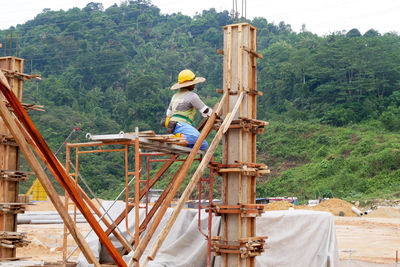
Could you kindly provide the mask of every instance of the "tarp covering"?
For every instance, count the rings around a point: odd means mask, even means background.
[[[272,211],[265,212],[262,217],[256,219],[256,228],[257,236],[268,235],[266,242],[268,247],[261,256],[256,257],[256,266],[271,267],[283,266],[288,267],[308,266],[309,267],[328,267],[339,266],[339,260],[338,249],[334,224],[334,216],[330,213],[326,212],[303,210]]]
[[[332,267],[339,266],[339,261],[334,222],[332,214],[325,212],[298,210],[290,211],[273,211],[265,212],[262,217],[256,219],[257,236],[268,236],[265,252],[260,256],[256,257],[256,267],[262,267],[297,266],[318,267]],[[198,210],[192,209],[184,209],[180,214],[164,243],[158,252],[155,260],[149,262],[148,267],[182,267],[186,266],[197,267],[206,266],[207,242],[203,235],[198,231]],[[101,262],[113,262],[107,252],[101,245],[96,235],[92,233],[87,240],[96,257],[100,258]],[[150,250],[153,240],[162,229],[174,209],[170,208],[165,215],[147,248]],[[125,203],[117,202],[112,209],[110,213],[114,219],[125,209]],[[220,221],[220,217],[213,217],[213,223],[212,236],[218,235]],[[201,216],[201,223],[203,231],[207,233],[208,214],[202,211]],[[128,220],[130,233],[134,233],[134,210],[131,210]],[[89,266],[82,253],[78,258],[78,267]],[[128,241],[131,237],[125,232],[125,220],[119,226]],[[123,248],[112,234],[110,238],[117,249]],[[220,266],[221,257],[215,257],[215,266]],[[129,263],[132,253],[122,258]],[[105,207],[110,206],[111,202],[102,202]],[[143,218],[145,212],[142,208],[139,215]],[[146,250],[142,256],[141,263],[147,255]]]
[[[162,267],[183,266],[202,267],[206,266],[207,245],[207,241],[203,235],[198,231],[198,210],[194,209],[184,209],[180,214],[166,239],[158,252],[155,260],[150,262],[147,266],[152,267]],[[113,262],[105,249],[101,245],[96,235],[93,233],[86,239],[96,257],[100,258],[101,262]],[[161,222],[142,257],[141,262],[144,260],[154,240],[165,224],[174,209],[169,208],[166,213]],[[109,213],[115,219],[125,208],[125,203],[117,202]],[[201,214],[201,225],[204,233],[208,233],[208,214],[203,210]],[[129,226],[129,230],[133,235],[135,226],[134,213],[134,208],[129,214],[128,218]],[[219,217],[214,217],[212,235],[217,235],[220,219]],[[80,254],[77,261],[78,267],[89,266],[84,256]],[[125,229],[125,220],[120,224],[120,228],[123,234],[128,240],[131,238]],[[118,250],[123,247],[114,236],[110,235],[111,240]],[[122,258],[128,263],[133,252]],[[141,221],[144,217],[145,213],[145,209],[140,209],[140,213]],[[103,206],[107,208],[112,202],[103,202]]]

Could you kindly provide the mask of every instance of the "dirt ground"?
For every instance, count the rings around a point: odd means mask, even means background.
[[[353,265],[356,266],[363,266],[363,262],[371,264],[395,264],[396,249],[400,250],[400,210],[392,207],[381,207],[365,216],[360,217],[351,211],[352,204],[339,199],[332,199],[321,203],[315,207],[301,206],[294,206],[287,202],[279,202],[271,203],[266,205],[266,210],[283,210],[292,207],[296,209],[307,209],[327,211],[335,215],[335,225],[340,257],[343,266],[354,266],[348,264],[351,250],[351,259],[361,262],[361,265]],[[42,260],[54,262],[62,260],[63,234],[63,224],[39,225],[29,224],[31,225],[18,225],[18,231],[28,233],[28,239],[32,241],[30,245],[24,248],[17,248],[17,257],[31,257],[32,260]],[[56,211],[51,203],[46,201],[28,207],[27,210],[32,211]],[[79,223],[78,227],[84,236],[90,229],[89,225],[84,223]],[[70,235],[68,240],[69,248],[69,252],[74,246],[74,242]],[[76,259],[77,251],[71,259]],[[338,216],[341,211],[345,216]]]
[[[394,218],[352,217],[335,217],[335,226],[339,249],[340,260],[349,259],[350,253],[344,251],[354,250],[351,255],[352,259],[369,262],[378,263],[395,263],[396,249],[400,249],[400,218]]]

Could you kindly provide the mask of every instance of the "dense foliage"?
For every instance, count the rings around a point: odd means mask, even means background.
[[[343,127],[336,127],[307,122],[286,123],[282,122],[273,122],[264,135],[260,138],[258,148],[260,156],[270,164],[272,172],[268,182],[260,183],[256,190],[259,195],[296,195],[301,200],[319,197],[336,197],[352,199],[369,198],[398,198],[400,185],[400,134],[383,130],[377,121],[366,123]]]
[[[270,164],[273,172],[269,183],[258,185],[259,196],[279,194],[301,194],[311,198],[317,191],[344,197],[359,194],[374,196],[373,188],[379,184],[378,188],[389,186],[394,190],[399,186],[395,181],[398,176],[398,140],[395,133],[400,129],[400,36],[394,33],[381,34],[372,29],[362,35],[357,29],[320,37],[304,30],[298,34],[283,22],[276,25],[263,18],[256,18],[250,22],[258,28],[258,51],[265,56],[258,63],[258,87],[265,95],[259,99],[259,119],[272,121],[271,126],[260,139],[258,149],[264,157],[259,160]],[[18,56],[26,58],[25,73],[42,74],[42,81],[26,83],[23,102],[45,105],[46,113],[30,113],[33,119],[53,150],[60,146],[74,125],[82,129],[75,137],[82,141],[86,132],[101,134],[133,131],[135,127],[145,130],[161,130],[158,124],[173,93],[168,89],[176,80],[180,69],[191,68],[197,75],[206,77],[208,81],[197,89],[207,104],[213,105],[219,97],[215,90],[222,85],[222,56],[215,52],[223,46],[222,26],[232,23],[229,11],[204,10],[193,18],[180,14],[165,15],[148,0],[125,1],[105,9],[99,3],[89,3],[84,9],[74,8],[67,11],[52,11],[46,8],[32,20],[0,32],[1,39],[10,29],[19,33]],[[121,155],[96,155],[84,159],[81,172],[95,191],[103,197],[112,197],[123,182]],[[365,142],[360,141],[351,148],[345,148],[350,136],[356,136]],[[392,162],[376,168],[371,166],[382,160]],[[384,131],[381,142],[370,141]],[[374,121],[373,127],[356,126]],[[352,151],[347,157],[341,156],[347,149]],[[300,137],[312,133],[310,138]]]

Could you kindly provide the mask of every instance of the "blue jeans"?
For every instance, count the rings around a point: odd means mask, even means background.
[[[196,142],[200,134],[200,132],[195,128],[189,124],[187,123],[181,122],[177,122],[173,133],[175,134],[179,133],[183,134],[184,138],[188,141],[188,147],[192,148]],[[207,150],[208,146],[208,144],[206,140],[204,140],[200,148],[200,150],[204,150],[203,151]]]

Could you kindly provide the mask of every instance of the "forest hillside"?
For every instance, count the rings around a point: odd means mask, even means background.
[[[259,99],[258,119],[270,122],[263,135],[258,137],[258,160],[270,166],[272,174],[258,181],[257,192],[259,197],[291,195],[306,199],[321,196],[349,198],[395,198],[400,190],[400,144],[399,140],[400,120],[400,36],[396,33],[380,33],[373,29],[361,34],[357,29],[320,36],[307,31],[295,32],[285,23],[274,24],[261,17],[248,21],[258,28],[258,51],[265,58],[258,61],[258,89],[264,93]],[[169,88],[176,80],[180,70],[188,68],[208,80],[196,89],[207,105],[213,106],[220,96],[215,89],[222,87],[222,56],[216,52],[223,47],[223,26],[233,22],[228,11],[218,12],[214,9],[200,11],[193,18],[179,13],[170,15],[161,14],[159,9],[148,0],[124,1],[105,9],[98,3],[89,3],[85,8],[54,11],[45,9],[32,20],[8,29],[0,29],[0,39],[11,31],[19,33],[18,50],[14,41],[11,53],[25,59],[25,73],[41,74],[42,81],[25,82],[24,102],[44,105],[46,112],[30,112],[31,117],[52,149],[56,150],[75,126],[81,130],[73,136],[73,141],[83,141],[86,133],[102,134],[132,131],[136,128],[163,132],[159,125],[173,93]],[[123,186],[122,155],[109,154],[81,158],[81,173],[101,198],[112,198]],[[21,192],[26,191],[33,179],[20,187]],[[64,162],[65,153],[58,157]]]

